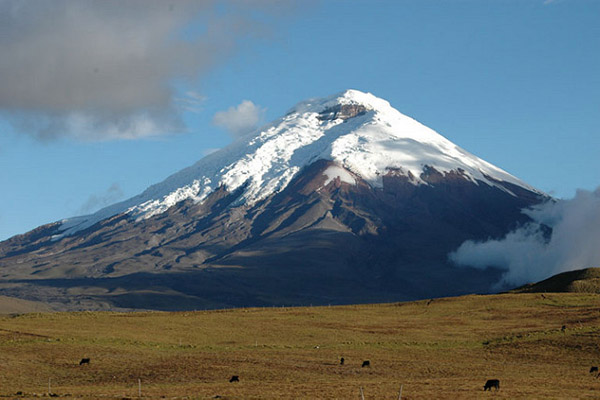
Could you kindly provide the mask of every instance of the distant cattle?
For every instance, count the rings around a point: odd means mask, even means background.
[[[370,362],[369,360],[365,360],[364,362],[363,360],[362,367],[370,367]]]
[[[590,369],[589,373],[598,372],[598,367],[596,366],[592,366]]]
[[[90,358],[82,358],[79,363],[79,365],[88,364],[90,364]]]
[[[484,386],[484,391],[489,390],[491,391],[492,388],[494,388],[497,390],[499,390],[500,386],[499,381],[498,379],[490,379],[488,380],[487,380]]]
[[[561,327],[561,331],[564,332],[565,332],[566,328],[566,325],[564,325]]]
[[[345,360],[344,357],[341,357],[340,361],[340,365],[344,365]]]
[[[239,382],[239,376],[235,375],[233,375],[230,379],[229,381],[230,383],[233,382]]]

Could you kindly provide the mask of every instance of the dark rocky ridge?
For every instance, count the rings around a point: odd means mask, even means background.
[[[322,121],[327,120],[332,120],[339,119],[346,120],[360,115],[364,115],[367,111],[367,109],[364,105],[360,104],[339,104],[332,107],[330,107],[322,111],[317,118]]]

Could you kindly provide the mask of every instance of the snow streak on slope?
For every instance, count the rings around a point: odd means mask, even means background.
[[[310,100],[299,104],[284,116],[261,129],[239,139],[228,147],[207,156],[195,164],[150,187],[140,195],[101,210],[92,215],[64,220],[62,227],[64,234],[71,234],[118,213],[126,212],[138,219],[147,218],[163,212],[180,201],[190,199],[199,202],[221,185],[231,192],[243,186],[244,190],[237,204],[253,204],[284,188],[302,168],[320,159],[331,160],[362,178],[375,187],[381,187],[383,174],[392,169],[411,177],[413,184],[426,184],[419,178],[425,166],[433,167],[440,172],[461,171],[468,180],[479,181],[505,189],[494,180],[504,181],[536,191],[515,177],[465,151],[432,130],[392,108],[389,103],[370,94],[350,90],[324,99]],[[341,171],[330,171],[326,176],[330,180],[339,175],[346,183],[354,182]],[[353,112],[349,114],[339,107],[344,105]]]

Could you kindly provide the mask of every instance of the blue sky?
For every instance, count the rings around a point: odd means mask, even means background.
[[[109,203],[129,197],[232,141],[232,134],[215,123],[214,115],[249,100],[263,123],[271,121],[305,98],[326,96],[350,88],[370,92],[389,101],[395,108],[429,126],[467,150],[557,197],[572,197],[578,187],[593,191],[600,183],[600,2],[583,0],[363,1],[355,0],[303,1],[285,7],[263,0],[240,6],[235,2],[199,2],[163,17],[166,2],[151,3],[159,11],[140,13],[134,0],[126,11],[114,6],[99,10],[66,0],[53,3],[59,11],[39,9],[41,2],[0,1],[0,30],[0,81],[5,82],[0,90],[0,240],[47,223],[94,210]],[[133,38],[111,38],[102,26],[127,26]],[[140,42],[163,44],[129,63]],[[65,124],[72,111],[85,116],[75,125]],[[90,75],[78,75],[87,59],[93,61]],[[42,15],[47,26],[33,28],[30,22]],[[131,124],[142,114],[151,125]],[[122,72],[139,61],[130,76]]]

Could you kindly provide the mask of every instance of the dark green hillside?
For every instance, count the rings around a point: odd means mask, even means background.
[[[545,280],[535,283],[526,285],[512,291],[516,293],[564,292],[587,293],[595,293],[600,294],[600,268],[588,268],[579,270],[565,272],[553,276]]]

